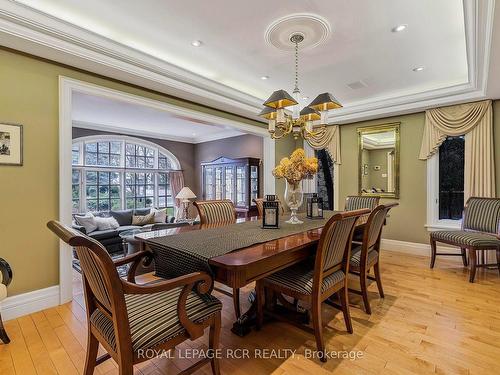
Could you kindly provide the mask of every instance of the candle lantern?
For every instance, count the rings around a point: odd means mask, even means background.
[[[321,197],[320,196],[319,198],[317,193],[313,193],[312,196],[308,197],[307,202],[307,217],[311,219],[322,219],[323,217],[323,201]]]
[[[275,195],[266,195],[266,199],[263,203],[263,218],[262,227],[266,229],[272,229],[279,228],[279,201],[277,200]]]

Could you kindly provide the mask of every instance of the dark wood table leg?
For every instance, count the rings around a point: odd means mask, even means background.
[[[256,292],[257,291],[253,290],[248,297],[251,304],[250,308],[237,319],[233,324],[231,331],[238,336],[243,337],[250,333],[253,326],[255,326],[257,321],[257,311],[256,296]]]
[[[264,313],[279,319],[280,315],[285,320],[293,323],[299,325],[309,324],[310,319],[308,311],[299,311],[298,304],[288,302],[281,294],[278,294],[277,299],[280,304],[274,303],[270,304],[266,303],[264,307]],[[231,331],[238,336],[243,337],[250,333],[253,327],[255,327],[257,323],[257,313],[256,292],[254,289],[248,297],[251,304],[250,308],[237,319],[233,324]]]

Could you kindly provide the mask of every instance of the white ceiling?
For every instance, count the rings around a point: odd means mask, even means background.
[[[78,92],[74,92],[72,98],[72,120],[75,127],[117,132],[129,135],[140,135],[191,143],[197,143],[237,136],[244,134],[225,125],[218,125],[199,120],[182,117],[157,109],[141,105]]]
[[[303,92],[310,97],[329,90],[345,104],[378,96],[418,92],[467,82],[467,67],[463,7],[462,0],[393,0],[359,1],[332,0],[328,1],[278,0],[271,3],[267,0],[242,1],[156,0],[140,1],[134,0],[22,0],[22,2],[124,44],[133,47],[208,78],[263,99],[277,88],[293,89],[293,54],[281,51],[265,43],[264,34],[268,25],[278,18],[297,12],[312,12],[320,15],[330,23],[333,33],[324,45],[301,53],[300,69]],[[359,80],[368,84],[368,88],[353,90],[346,85]],[[394,34],[390,29],[400,24],[408,24],[407,30]],[[192,46],[191,41],[201,39],[205,45],[198,48]],[[416,73],[411,69],[418,66],[426,66],[424,72]],[[265,75],[272,77],[265,82],[259,78]]]
[[[296,13],[316,14],[329,22],[332,34],[322,45],[302,52],[300,56],[300,84],[303,94],[312,98],[320,92],[330,91],[343,103],[345,108],[335,112],[332,122],[348,122],[362,119],[421,110],[433,106],[500,96],[500,83],[488,79],[489,72],[496,77],[495,62],[500,60],[500,48],[493,43],[500,27],[499,16],[494,21],[495,5],[494,0],[388,0],[366,1],[277,0],[271,3],[261,0],[249,2],[218,0],[205,1],[187,0],[106,0],[20,0],[16,2],[0,0],[0,44],[19,49],[45,57],[246,116],[255,118],[262,101],[276,88],[293,89],[293,55],[270,46],[264,38],[267,27],[279,18]],[[400,24],[408,24],[408,29],[394,34],[390,29]],[[354,90],[347,85],[361,81],[367,86]],[[191,44],[192,40],[203,40],[203,47],[195,48]],[[418,65],[426,68],[420,72],[412,71]],[[500,14],[500,6],[496,4],[496,12]],[[265,74],[270,80],[260,80]]]

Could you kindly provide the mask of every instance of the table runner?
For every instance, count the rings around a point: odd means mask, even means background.
[[[335,213],[334,211],[324,211],[324,219],[308,219],[303,215],[299,215],[300,219],[304,221],[304,224],[294,225],[282,222],[279,229],[261,229],[262,221],[249,221],[221,227],[191,231],[169,236],[158,237],[145,240],[154,253],[156,276],[169,279],[193,272],[203,271],[215,276],[209,264],[209,259],[240,249],[318,228],[323,227],[326,223]]]

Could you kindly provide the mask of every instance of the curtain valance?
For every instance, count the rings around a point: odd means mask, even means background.
[[[425,124],[419,159],[424,160],[428,159],[438,151],[439,147],[448,136],[454,136],[465,135],[465,171],[464,194],[466,200],[469,196],[495,197],[495,179],[493,137],[493,114],[491,100],[426,110]]]
[[[313,149],[318,150],[327,149],[334,163],[341,164],[340,139],[340,129],[338,125],[334,125],[332,126],[327,126],[322,129],[317,131],[317,134],[308,138],[307,141],[308,143]]]

